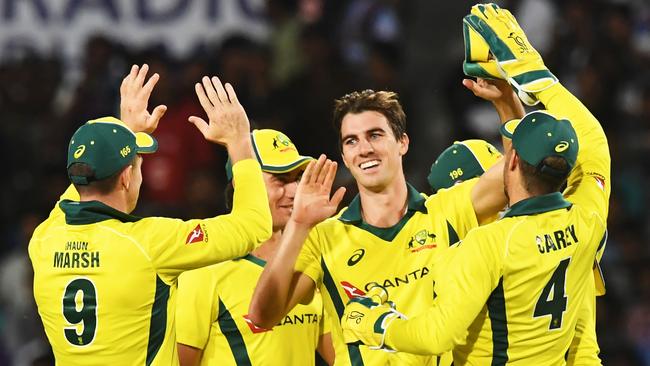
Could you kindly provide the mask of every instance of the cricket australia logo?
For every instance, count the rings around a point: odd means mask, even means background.
[[[521,36],[516,34],[512,31],[508,37],[508,38],[512,39],[519,47],[520,54],[521,53],[528,53],[532,51],[530,49],[524,40]]]
[[[407,248],[412,253],[418,252],[425,249],[429,249],[437,247],[437,245],[434,240],[437,236],[433,233],[428,232],[428,230],[424,229],[417,232],[416,234],[412,236],[408,243]]]
[[[294,145],[290,139],[285,135],[281,133],[276,135],[273,139],[273,147],[276,151],[278,149],[282,152],[289,151],[294,150],[292,151],[296,151]]]

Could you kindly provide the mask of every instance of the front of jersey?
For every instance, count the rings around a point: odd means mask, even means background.
[[[323,318],[323,307],[320,293],[316,292],[311,302],[305,305],[299,304],[295,307],[271,330],[256,327],[247,318],[249,306],[255,287],[266,262],[252,255],[248,255],[243,258],[183,273],[179,278],[177,313],[177,342],[202,350],[200,365],[303,365],[307,366],[315,364],[315,353],[320,335],[329,332],[329,326]]]
[[[346,345],[343,341],[339,321],[345,305],[351,297],[363,295],[373,283],[378,283],[387,289],[391,300],[403,305],[402,311],[414,315],[429,307],[434,297],[433,264],[438,256],[452,243],[463,237],[472,228],[478,226],[470,197],[470,193],[477,180],[473,179],[452,188],[440,191],[427,199],[409,185],[407,215],[394,227],[382,229],[373,227],[362,221],[358,197],[336,217],[329,219],[318,225],[311,231],[298,258],[295,269],[310,277],[321,289],[326,310],[335,320],[332,325],[332,334],[336,355],[335,365],[448,365],[451,361],[448,354],[443,361],[434,356],[420,356],[400,352],[390,353],[369,350],[366,346]]]
[[[182,271],[219,262],[244,255],[270,236],[271,222],[267,201],[252,198],[266,195],[259,164],[252,160],[235,165],[236,179],[242,180],[234,203],[239,213],[201,220],[186,221],[155,217],[141,219],[118,211],[98,201],[79,202],[76,190],[71,186],[62,197],[62,201],[36,230],[29,244],[29,254],[34,270],[34,294],[39,313],[58,365],[168,365],[177,363],[174,322],[177,277]]]
[[[563,365],[586,297],[593,296],[593,277],[584,275],[590,273],[596,251],[605,236],[605,223],[597,213],[566,201],[559,192],[520,201],[512,207],[500,221],[473,230],[459,245],[446,265],[451,270],[441,274],[436,299],[432,307],[424,314],[408,322],[393,322],[387,333],[387,344],[397,349],[420,353],[439,353],[454,347],[454,365]],[[416,343],[413,339],[427,340]]]

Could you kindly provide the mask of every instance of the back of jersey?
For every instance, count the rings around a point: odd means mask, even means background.
[[[483,230],[487,236],[505,238],[498,246],[502,254],[502,272],[497,286],[491,294],[484,308],[470,327],[467,343],[456,348],[454,352],[455,364],[481,364],[491,359],[492,365],[563,365],[565,355],[573,337],[577,320],[584,299],[593,283],[591,272],[596,250],[605,233],[605,225],[597,215],[575,206],[534,212],[530,206],[523,212],[509,212],[505,218]]]
[[[113,219],[82,225],[66,225],[62,215],[49,219],[37,229],[30,243],[29,251],[34,269],[34,294],[48,339],[52,346],[58,364],[69,365],[132,365],[171,364],[175,354],[171,344],[163,348],[164,335],[172,331],[167,314],[171,287],[160,281],[146,252],[136,240],[129,236],[127,228],[134,224],[120,222]]]

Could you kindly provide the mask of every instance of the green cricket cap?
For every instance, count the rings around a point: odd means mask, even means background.
[[[497,162],[502,156],[498,149],[486,141],[477,139],[456,141],[442,152],[431,166],[427,179],[434,193],[440,189],[452,187],[456,184],[466,180],[480,176]]]
[[[514,148],[522,159],[544,173],[556,176],[567,176],[575,165],[579,148],[577,135],[570,122],[565,119],[558,119],[545,111],[534,111],[526,115],[520,120],[511,120],[501,126],[500,131],[502,135],[511,139]],[[562,157],[568,164],[568,171],[559,171],[542,163],[544,159],[553,156]]]
[[[84,163],[90,166],[95,174],[91,177],[69,175],[70,182],[81,185],[86,185],[93,181],[105,179],[118,172],[133,161],[135,155],[155,152],[158,146],[157,141],[149,134],[142,132],[134,133],[121,121],[112,117],[105,117],[89,121],[80,127],[72,136],[68,149],[67,168],[76,163]]]
[[[275,174],[279,174],[286,173],[298,168],[305,168],[308,162],[315,159],[309,156],[304,156],[300,155],[296,147],[290,139],[283,133],[279,131],[271,129],[256,129],[251,132],[251,136],[253,148],[255,155],[261,166],[262,171]],[[226,163],[225,169],[228,181],[232,181],[232,163],[230,157]]]

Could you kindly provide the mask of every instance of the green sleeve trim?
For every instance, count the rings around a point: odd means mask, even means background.
[[[323,283],[334,305],[337,314],[337,318],[340,320],[343,315],[344,309],[343,301],[340,296],[333,279],[324,260],[321,258],[321,266],[323,270]],[[363,366],[364,364],[358,345],[347,345],[348,354],[352,366]]]
[[[226,338],[231,350],[233,356],[237,365],[246,366],[251,366],[251,362],[243,337],[230,313],[224,304],[219,298],[219,313],[220,315],[217,321],[222,332]]]
[[[487,302],[488,313],[491,323],[493,347],[493,356],[491,366],[506,366],[508,359],[507,351],[508,349],[508,332],[506,310],[505,300],[503,286],[503,277],[499,281],[498,285],[491,294]]]
[[[148,341],[146,360],[146,365],[148,366],[152,364],[165,338],[167,317],[167,307],[169,296],[169,292],[170,286],[164,283],[159,276],[156,276],[156,289],[153,306],[152,307],[150,327]]]

